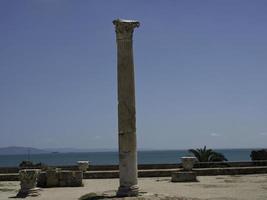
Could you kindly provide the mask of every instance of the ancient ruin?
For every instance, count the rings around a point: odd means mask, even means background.
[[[185,157],[181,157],[182,164],[183,170],[177,172],[173,172],[172,175],[171,181],[174,182],[193,182],[197,181],[196,172],[195,172],[192,170],[195,162],[196,162],[197,159],[194,157],[189,156]]]
[[[38,181],[37,183],[39,187],[79,187],[83,186],[83,172],[79,170],[62,170],[58,168],[51,168],[47,170],[40,172],[39,176],[38,177]]]
[[[119,146],[119,161],[120,181],[120,185],[116,196],[138,196],[137,169],[137,163],[136,140],[136,122],[135,99],[134,67],[133,56],[132,38],[133,36],[134,28],[139,27],[139,21],[125,20],[118,19],[113,21],[114,26],[115,25],[117,45],[117,65],[118,87],[118,124]]]
[[[19,197],[23,198],[27,196],[38,196],[39,194],[39,188],[35,187],[37,186],[37,182],[39,171],[39,169],[22,169],[24,170],[20,170],[19,173],[20,187],[21,187],[17,195],[17,197]]]

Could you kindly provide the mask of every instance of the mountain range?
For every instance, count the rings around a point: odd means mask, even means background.
[[[49,153],[49,152],[44,150],[30,147],[23,147],[13,146],[9,146],[11,147],[6,147],[0,148],[0,155],[12,155],[17,154],[15,155],[24,154],[38,154]]]
[[[10,147],[0,147],[0,155],[9,155],[34,154],[39,154],[52,153],[56,152],[57,153],[72,153],[91,152],[101,152],[112,151],[116,151],[116,149],[107,149],[109,148],[103,149],[88,149],[70,148],[47,148],[43,149],[28,147],[12,146],[8,146]]]

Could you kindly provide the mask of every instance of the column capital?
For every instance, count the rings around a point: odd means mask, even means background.
[[[132,38],[133,33],[134,29],[135,28],[140,26],[140,24],[139,22],[134,20],[129,20],[117,19],[113,21],[114,26],[115,24],[115,28],[117,39],[118,40],[131,40]]]

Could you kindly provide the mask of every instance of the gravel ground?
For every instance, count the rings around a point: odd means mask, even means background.
[[[170,178],[139,178],[139,186],[142,193],[143,191],[143,196],[136,198],[126,198],[133,200],[145,200],[149,199],[158,200],[267,200],[267,174],[263,174],[259,175],[251,175],[229,176],[206,176],[198,177],[199,182],[185,183],[174,183],[170,182]],[[101,193],[105,191],[114,191],[118,188],[119,180],[117,179],[86,179],[84,182],[84,187],[68,188],[49,188],[41,189],[39,197],[28,197],[24,199],[47,200],[77,200],[84,195],[93,192]],[[19,189],[19,182],[0,182],[0,200],[3,200],[18,199],[14,198]]]

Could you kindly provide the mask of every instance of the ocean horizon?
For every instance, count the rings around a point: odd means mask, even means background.
[[[17,166],[24,160],[29,160],[35,163],[43,163],[47,165],[76,165],[76,162],[80,160],[88,160],[93,165],[111,165],[118,164],[118,151],[104,151],[102,152],[80,152],[58,153],[52,153],[32,154],[10,155],[0,155],[0,167],[13,167]],[[191,155],[187,150],[142,150],[138,152],[138,164],[161,164],[180,163],[180,157]],[[249,148],[245,149],[213,149],[216,151],[221,153],[230,161],[250,161],[250,154],[252,150],[256,150],[253,148]]]

